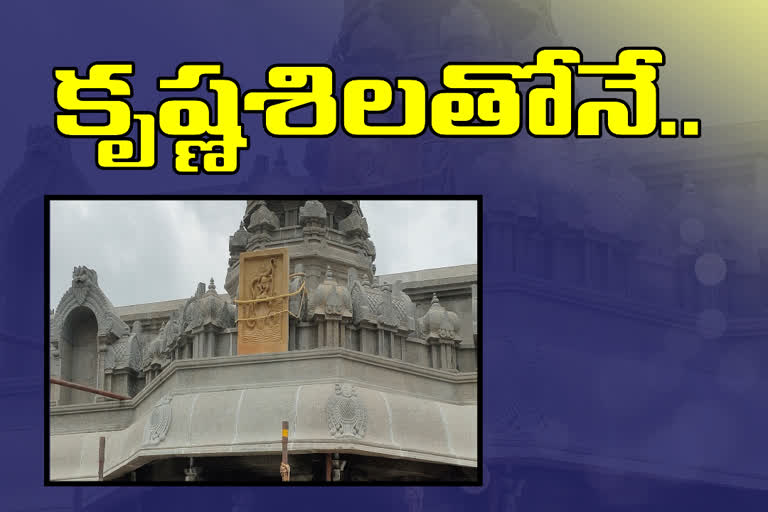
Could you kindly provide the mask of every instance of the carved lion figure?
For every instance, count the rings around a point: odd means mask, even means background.
[[[78,304],[83,304],[88,293],[89,287],[97,287],[97,274],[95,271],[84,266],[79,266],[74,268],[73,272],[72,287],[72,291]]]

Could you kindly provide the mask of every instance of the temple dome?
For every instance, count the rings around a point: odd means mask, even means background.
[[[210,325],[223,329],[233,327],[235,323],[235,306],[231,304],[224,299],[217,293],[213,278],[211,278],[208,286],[208,290],[202,295],[198,293],[187,305],[184,312],[185,318],[188,322],[184,330],[188,331]]]
[[[430,309],[418,321],[421,337],[427,339],[432,338],[436,338],[460,341],[461,339],[459,335],[460,324],[458,316],[454,313],[447,310],[440,304],[437,295],[434,293]]]
[[[141,326],[138,321],[134,323],[131,334],[122,338],[110,345],[105,356],[105,369],[110,369],[115,370],[129,368],[137,372],[140,372],[143,362],[143,350],[141,334]]]

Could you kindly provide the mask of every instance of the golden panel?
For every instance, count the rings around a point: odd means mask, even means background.
[[[289,297],[289,259],[287,249],[282,248],[240,253],[240,260],[238,318],[238,354],[245,354],[283,352],[288,350],[289,315],[288,311]]]

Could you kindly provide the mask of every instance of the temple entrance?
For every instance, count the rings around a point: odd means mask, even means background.
[[[92,311],[85,307],[78,307],[69,314],[64,325],[61,347],[62,357],[62,364],[61,379],[92,387],[97,387],[98,346],[97,339],[98,326],[96,317]],[[69,388],[62,387],[60,404],[65,405],[83,403],[91,403],[96,399],[94,394]]]

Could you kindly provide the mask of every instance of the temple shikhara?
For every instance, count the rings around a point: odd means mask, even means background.
[[[472,482],[477,480],[478,450],[477,270],[476,265],[430,269],[395,275],[377,275],[375,264],[376,252],[359,200],[248,200],[241,223],[230,238],[227,277],[221,291],[213,280],[190,285],[191,296],[173,301],[115,307],[99,285],[97,269],[75,267],[71,286],[50,316],[50,476],[51,480],[280,482],[283,435],[287,437],[287,460],[290,481],[349,481]]]

